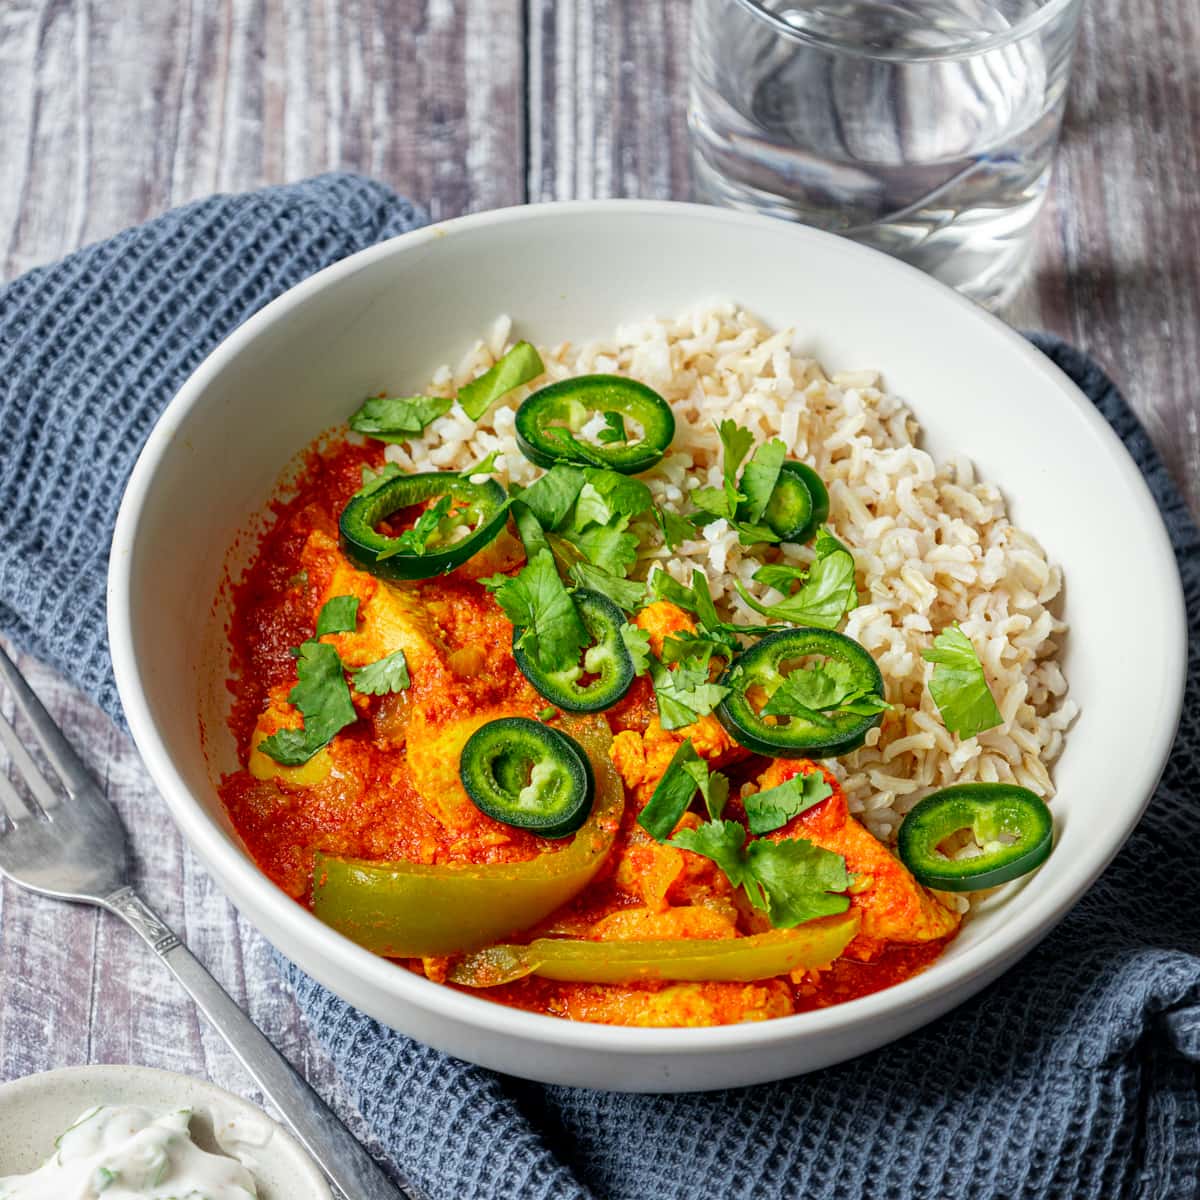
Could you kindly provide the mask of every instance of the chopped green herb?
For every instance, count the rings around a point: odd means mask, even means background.
[[[606,525],[620,524],[620,528],[626,528],[622,520],[631,518],[651,508],[652,496],[649,488],[643,481],[608,469],[584,468],[585,484],[579,496],[573,521],[574,529],[581,530],[591,523]]]
[[[533,556],[515,577],[497,576],[481,581],[494,590],[495,597],[513,625],[523,629],[519,644],[540,669],[548,673],[561,670],[576,663],[583,648],[591,642],[577,610],[559,575],[551,551],[544,549]]]
[[[422,511],[412,526],[398,534],[390,546],[376,555],[376,561],[380,562],[401,553],[423,554],[444,518],[448,515],[453,504],[452,495],[444,494],[431,506]]]
[[[717,819],[723,810],[729,794],[729,781],[723,774],[710,772],[707,762],[699,756],[689,739],[683,742],[676,752],[647,804],[638,817],[638,824],[661,843],[668,838],[689,806],[697,791],[703,796],[710,819]]]
[[[665,543],[670,550],[674,551],[685,541],[693,540],[695,535],[695,527],[683,517],[669,510],[655,506],[654,511],[654,516],[662,532]]]
[[[519,341],[498,360],[493,367],[460,389],[457,398],[466,415],[473,420],[481,418],[494,402],[515,388],[531,381],[543,373],[545,367],[536,349],[527,341]]]
[[[736,509],[738,502],[744,498],[738,486],[737,479],[738,470],[753,444],[754,436],[749,430],[739,426],[732,419],[727,419],[718,424],[718,432],[723,451],[722,469],[723,473],[723,488],[730,517]]]
[[[548,706],[539,710],[537,714],[538,719],[544,722],[547,722],[554,718],[558,711],[554,706]]]
[[[649,670],[654,687],[661,726],[668,731],[689,726],[711,712],[730,693],[728,688],[708,681],[707,658],[680,662],[671,671],[657,658],[650,654]]]
[[[493,450],[486,457],[475,464],[458,473],[468,479],[478,475],[487,475],[493,473],[502,452],[498,450]]]
[[[536,516],[543,529],[556,530],[563,524],[570,513],[586,481],[582,470],[574,466],[559,465],[552,468],[531,485],[520,492],[515,504],[525,506]]]
[[[836,629],[844,617],[858,602],[853,554],[836,538],[822,527],[814,542],[815,560],[808,570],[777,564],[765,566],[755,573],[755,580],[784,591],[798,581],[801,586],[778,604],[764,605],[749,594],[740,581],[736,581],[737,589],[745,601],[758,612],[773,619],[803,626]]]
[[[353,672],[354,687],[361,695],[381,695],[404,691],[410,686],[411,682],[403,649],[398,649],[392,653]]]
[[[612,525],[593,525],[582,532],[563,535],[587,560],[600,569],[623,578],[637,560],[638,539],[636,535]]]
[[[694,569],[691,587],[681,584],[660,565],[650,575],[647,582],[650,593],[657,599],[664,599],[696,616],[708,635],[735,650],[739,647],[738,636],[764,634],[772,631],[772,626],[744,625],[721,621],[717,615],[705,575],[698,569]]]
[[[866,716],[885,711],[890,707],[877,693],[865,691],[855,683],[856,672],[851,664],[835,659],[828,659],[811,666],[799,668],[788,673],[761,710],[764,716],[798,717],[820,728],[833,728],[833,722],[824,714],[849,713]]]
[[[570,577],[582,587],[603,594],[624,610],[633,612],[644,606],[646,598],[646,584],[622,578],[588,562],[580,561],[572,564],[569,568]]]
[[[755,839],[746,846],[746,831],[739,823],[728,821],[711,821],[694,830],[682,829],[667,843],[697,853],[716,863],[735,886],[742,887],[753,906],[767,913],[774,928],[791,928],[811,919],[846,912],[850,900],[843,894],[850,884],[844,858],[802,839],[781,840]]]
[[[303,729],[281,729],[259,743],[258,749],[282,765],[294,766],[303,764],[330,742],[335,734],[357,719],[340,658],[332,645],[311,640],[300,645],[298,659],[298,682],[289,692],[288,701],[298,709],[304,718]]]
[[[742,472],[740,488],[745,497],[744,514],[738,513],[739,518],[751,524],[759,522],[775,488],[786,453],[785,443],[779,439],[772,439],[758,447]]]
[[[316,636],[355,631],[360,598],[352,595],[339,595],[331,598],[323,606],[319,613],[316,624]]]
[[[391,442],[405,442],[420,433],[436,419],[450,410],[453,400],[441,397],[414,396],[410,397],[374,397],[367,400],[348,420],[351,429],[380,441]]]
[[[928,686],[947,729],[964,740],[1001,724],[1003,719],[987,682],[983,667],[971,641],[956,624],[941,631],[934,640],[932,648],[922,651],[922,658],[935,664]]]
[[[361,486],[357,496],[364,496],[372,493],[389,480],[404,473],[396,463],[386,462],[378,471],[364,464],[361,469]]]
[[[794,818],[832,795],[833,789],[819,770],[805,774],[798,774],[776,786],[745,797],[743,802],[747,815],[750,831],[755,834],[765,834],[781,828]]]
[[[640,676],[648,672],[650,656],[648,632],[629,622],[625,622],[621,627],[620,631],[623,643],[633,661],[635,675]]]
[[[622,443],[628,441],[623,415],[619,412],[607,411],[602,414],[606,427],[597,433],[597,441],[603,444]]]

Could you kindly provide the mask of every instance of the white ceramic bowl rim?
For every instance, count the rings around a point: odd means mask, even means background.
[[[173,429],[201,398],[210,381],[251,342],[311,294],[378,259],[456,231],[528,220],[530,206],[467,215],[388,240],[327,267],[272,301],[220,344],[180,389],[152,431],[131,476],[116,523],[109,580],[109,633],[115,676],[131,732],[148,769],[184,835],[203,858],[221,862],[235,899],[247,893],[281,926],[308,925],[303,934],[322,954],[327,977],[360,977],[422,1009],[499,1034],[544,1040],[560,1046],[608,1052],[723,1055],[789,1041],[802,1024],[807,1035],[869,1024],[922,1003],[985,970],[989,963],[1025,952],[1046,935],[1104,870],[1144,811],[1171,746],[1182,705],[1185,665],[1182,654],[1169,665],[1162,689],[1165,715],[1122,781],[1123,791],[1146,797],[1097,835],[1090,856],[1054,863],[1055,875],[1039,906],[1016,915],[999,930],[950,961],[882,991],[827,1008],[758,1023],[693,1029],[648,1029],[573,1022],[504,1006],[439,985],[369,953],[322,924],[272,883],[195,801],[171,760],[142,692],[129,622],[131,553],[146,495]],[[874,269],[906,272],[912,293],[936,292],[939,303],[955,303],[992,327],[1027,368],[1048,378],[1107,446],[1113,470],[1125,479],[1140,511],[1129,514],[1144,532],[1147,551],[1158,559],[1165,577],[1179,579],[1173,552],[1158,510],[1134,462],[1102,416],[1050,360],[1015,331],[916,270],[862,246],[838,240],[843,255],[870,258]],[[535,206],[540,219],[624,210],[665,217],[685,212],[718,226],[763,222],[766,218],[718,208],[667,201],[601,200],[560,202]],[[1186,616],[1180,587],[1147,599],[1146,621],[1179,631],[1180,645],[1186,645]],[[777,221],[780,238],[833,239],[831,234]]]

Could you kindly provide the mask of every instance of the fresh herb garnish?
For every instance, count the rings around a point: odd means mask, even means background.
[[[753,834],[765,834],[781,828],[798,815],[813,807],[833,794],[833,789],[819,770],[804,774],[797,774],[779,785],[744,797],[743,804],[747,814],[749,829]]]
[[[763,716],[799,717],[810,724],[823,728],[835,727],[828,714],[848,713],[865,716],[885,711],[890,707],[878,694],[864,690],[856,684],[854,668],[848,663],[833,658],[788,672],[761,710]]]
[[[637,818],[637,823],[659,842],[665,841],[671,834],[698,791],[702,794],[710,818],[718,819],[728,798],[729,780],[719,772],[710,772],[707,762],[697,754],[689,738],[680,745],[646,805]]]
[[[500,398],[517,387],[529,382],[544,373],[545,367],[536,349],[527,341],[519,341],[487,371],[461,388],[456,399],[469,419],[478,420]]]
[[[498,450],[493,450],[486,457],[475,464],[458,473],[463,477],[469,479],[475,476],[491,474],[495,469],[502,452]]]
[[[605,411],[602,415],[606,427],[596,434],[596,440],[602,444],[625,443],[628,439],[623,414],[615,411]]]
[[[694,524],[703,525],[724,518],[739,534],[739,540],[744,544],[759,542],[779,542],[779,538],[768,526],[759,523],[778,477],[787,448],[781,440],[774,439],[760,446],[738,480],[738,471],[754,440],[754,434],[730,420],[724,420],[717,427],[723,450],[723,482],[721,487],[700,487],[693,492],[691,498],[699,512],[691,517]]]
[[[302,729],[281,729],[259,743],[258,749],[283,766],[302,765],[331,741],[335,734],[357,719],[339,655],[332,645],[309,639],[301,645],[297,657],[298,682],[289,692],[288,701],[300,711],[305,722]]]
[[[569,575],[579,586],[601,593],[627,612],[633,612],[645,605],[647,590],[645,584],[618,576],[588,562],[580,561],[569,566]]]
[[[575,605],[561,580],[551,551],[544,549],[535,554],[516,576],[494,576],[480,581],[492,590],[496,599],[513,625],[523,630],[519,644],[542,671],[557,671],[577,661],[582,650],[591,640]]]
[[[662,532],[665,544],[669,550],[674,551],[685,541],[693,540],[695,536],[695,529],[691,522],[672,511],[656,506],[653,511],[656,520]]]
[[[691,587],[680,583],[659,565],[650,575],[647,582],[651,594],[657,599],[667,600],[695,616],[704,630],[713,640],[721,642],[736,652],[740,644],[737,639],[741,635],[757,635],[771,632],[774,626],[744,625],[722,621],[717,614],[706,577],[700,569],[693,569]]]
[[[426,551],[428,544],[437,532],[442,521],[450,512],[453,502],[452,495],[444,494],[434,504],[421,512],[412,526],[396,536],[386,550],[381,551],[376,557],[376,561],[383,561],[399,553],[422,554]]]
[[[361,695],[381,695],[404,691],[410,686],[411,681],[403,649],[398,649],[392,653],[353,672],[354,687]]]
[[[655,692],[661,726],[667,730],[679,729],[692,724],[712,711],[729,694],[730,688],[709,681],[709,665],[712,655],[711,649],[702,651],[677,661],[674,669],[669,669],[657,658],[650,654],[648,665]]]
[[[844,616],[858,604],[853,555],[846,546],[823,528],[818,531],[814,545],[815,558],[809,570],[778,564],[770,564],[759,569],[754,576],[755,580],[785,592],[798,581],[800,587],[777,604],[765,605],[751,596],[738,579],[735,583],[740,595],[755,610],[770,618],[803,626],[836,629]]]
[[[357,622],[357,615],[360,601],[356,595],[339,595],[331,598],[321,607],[316,624],[316,634],[318,638],[324,635],[355,631]]]
[[[922,651],[922,658],[935,664],[928,686],[947,729],[964,740],[1003,723],[1003,719],[987,682],[983,667],[971,641],[958,625],[952,625],[942,630],[935,639],[931,648]]]
[[[786,453],[786,446],[781,439],[772,439],[758,447],[743,471],[740,482],[740,490],[745,498],[743,519],[751,525],[760,521],[776,485]]]
[[[536,715],[540,721],[547,722],[554,718],[558,710],[552,706],[548,706],[538,710]]]
[[[453,402],[450,398],[423,396],[406,397],[375,397],[367,399],[349,419],[349,425],[352,430],[384,442],[405,442],[420,433],[437,418],[448,412]]]
[[[620,632],[623,643],[633,662],[635,675],[640,676],[645,674],[649,670],[650,654],[649,644],[650,640],[648,631],[626,621],[621,627]]]
[[[566,521],[586,480],[583,472],[580,468],[564,465],[558,465],[553,467],[531,485],[518,493],[514,507],[523,506],[533,513],[544,530],[555,530]]]
[[[355,494],[360,497],[371,494],[389,480],[404,473],[396,463],[386,462],[378,471],[364,464],[361,469],[361,486],[359,492]]]
[[[770,840],[756,838],[746,845],[746,831],[737,821],[709,821],[695,829],[682,829],[667,844],[695,852],[715,862],[735,886],[741,886],[753,906],[766,913],[775,928],[790,928],[809,920],[846,912],[850,900],[843,894],[850,884],[843,857],[803,839]]]

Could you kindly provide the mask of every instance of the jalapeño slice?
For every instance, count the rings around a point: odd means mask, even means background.
[[[763,514],[763,521],[782,541],[801,544],[808,542],[829,516],[829,498],[827,489],[817,473],[807,464],[793,460],[785,460],[781,466],[778,478]]]
[[[560,463],[600,466],[625,474],[639,473],[655,465],[663,456],[675,435],[675,421],[671,408],[658,393],[641,383],[623,376],[600,374],[569,378],[544,387],[527,398],[519,407],[514,424],[518,447],[529,460],[546,469]],[[635,441],[621,440],[597,445],[581,440],[579,433],[595,414],[605,415],[614,428],[632,420],[642,427],[641,437]]]
[[[844,635],[820,628],[795,628],[770,633],[735,658],[719,681],[731,690],[715,711],[723,726],[739,744],[755,753],[787,758],[832,758],[861,747],[868,731],[882,720],[881,711],[857,712],[846,710],[812,711],[811,716],[763,716],[761,710],[792,672],[813,659],[822,664],[837,662],[847,667],[854,691],[868,697],[883,697],[883,680],[877,664],[862,646]]]
[[[898,835],[897,853],[916,879],[924,885],[946,891],[964,892],[991,888],[1025,875],[1043,864],[1053,848],[1053,821],[1047,805],[1034,792],[1014,784],[978,782],[953,785],[921,799],[905,817]],[[937,849],[948,837],[969,829],[982,850],[977,856],[951,860]]]
[[[526,717],[504,717],[480,727],[467,741],[460,756],[460,776],[467,794],[480,811],[498,821],[547,838],[564,838],[576,832],[585,822],[592,808],[595,777],[584,750],[570,736]]]
[[[558,670],[545,672],[518,644],[524,629],[513,628],[513,655],[518,667],[537,691],[560,708],[572,712],[596,712],[609,708],[627,693],[635,677],[634,665],[620,632],[625,619],[619,608],[608,598],[594,591],[579,589],[572,593],[578,613],[593,642],[583,654],[582,663],[569,664]],[[581,683],[585,675],[595,677]]]
[[[493,541],[503,527],[507,516],[507,495],[494,479],[478,485],[452,472],[429,472],[397,475],[368,484],[349,501],[342,512],[339,523],[342,545],[348,557],[359,567],[380,578],[408,580],[428,578],[454,569]],[[377,529],[381,522],[406,509],[447,500],[449,509],[426,540],[386,534]]]

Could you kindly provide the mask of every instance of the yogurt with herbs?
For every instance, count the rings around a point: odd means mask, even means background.
[[[99,1106],[84,1111],[72,1126],[56,1139],[54,1153],[38,1170],[26,1175],[0,1178],[0,1200],[237,1200],[259,1196],[252,1173],[237,1159],[206,1152],[192,1140],[189,1128],[191,1109],[183,1109],[159,1115],[139,1106]]]

